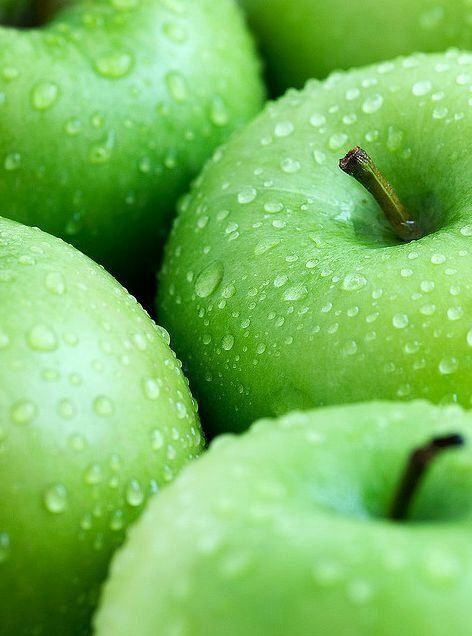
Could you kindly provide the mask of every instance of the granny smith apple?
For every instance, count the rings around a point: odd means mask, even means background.
[[[470,408],[472,372],[472,176],[467,147],[472,134],[472,56],[453,52],[440,55],[421,55],[332,76],[323,83],[311,82],[303,92],[290,92],[217,152],[182,207],[166,252],[158,305],[160,320],[168,328],[214,430],[242,429],[261,416],[281,414],[293,409],[366,400],[426,398],[434,402],[455,401]],[[338,168],[339,160],[355,146],[362,146],[401,204],[416,220],[420,234],[399,238],[372,193]]]
[[[291,414],[277,421],[263,419],[242,437],[224,436],[215,441],[208,454],[188,467],[168,489],[154,499],[130,533],[129,539],[113,561],[95,621],[97,636],[154,636],[158,634],[178,634],[182,636],[261,636],[297,636],[335,634],[341,636],[441,636],[471,632],[472,547],[470,540],[472,513],[472,417],[456,406],[438,407],[419,401],[403,405],[378,402]],[[408,492],[402,486],[415,467],[416,482],[403,509],[407,516],[396,516],[398,496]]]
[[[154,275],[157,248],[171,218],[176,200],[215,147],[259,110],[262,94],[258,63],[241,16],[233,0],[74,0],[40,28],[25,30],[0,27],[0,196],[5,216],[39,227],[72,243],[126,281],[141,281],[144,274]]]
[[[314,77],[324,77],[334,70],[369,64],[416,51],[439,52],[453,46],[468,48],[472,47],[472,5],[466,0],[355,0],[331,0],[327,2],[322,0],[239,0],[247,12],[250,27],[254,30],[267,63],[267,68],[271,83],[277,93],[291,86],[301,87],[307,79]]]
[[[110,557],[122,540],[127,526],[139,515],[148,497],[169,482],[186,462],[201,453],[202,437],[195,405],[176,358],[169,347],[167,334],[154,324],[133,298],[104,270],[60,240],[8,220],[0,219],[0,633],[7,635],[86,634],[99,587],[106,574]]]

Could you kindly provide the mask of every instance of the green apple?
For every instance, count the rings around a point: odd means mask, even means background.
[[[472,438],[472,417],[456,406],[436,407],[420,401],[403,405],[378,402],[291,414],[277,421],[262,420],[240,438],[225,435],[214,442],[208,454],[185,469],[179,478],[152,502],[113,561],[95,621],[97,636],[154,636],[162,633],[183,636],[297,636],[335,634],[339,636],[441,636],[471,633],[472,548],[470,538],[472,511],[472,446],[448,451],[436,459],[412,492],[405,519],[391,519],[409,454],[437,435],[448,435],[436,441],[454,443]],[[416,456],[421,461],[433,446],[428,446]]]
[[[262,92],[257,59],[239,11],[232,0],[76,0],[41,28],[26,30],[0,28],[0,192],[4,215],[67,239],[127,282],[140,280],[145,273],[153,276],[159,255],[158,245],[166,230],[177,200],[214,148],[260,109]]]
[[[148,497],[175,476],[183,464],[201,452],[202,438],[195,405],[176,358],[168,346],[168,335],[154,324],[133,298],[104,270],[59,239],[8,220],[0,219],[0,632],[5,635],[68,635],[89,633],[89,620],[113,550],[122,542],[127,525],[139,515]]]
[[[257,418],[299,408],[376,399],[426,398],[434,402],[453,401],[471,407],[472,351],[472,244],[471,171],[466,142],[472,135],[472,56],[453,52],[441,55],[421,55],[333,76],[323,83],[311,82],[302,93],[292,91],[278,103],[270,104],[264,113],[215,155],[189,197],[184,200],[165,256],[158,307],[161,322],[172,332],[175,349],[187,366],[192,384],[214,430],[243,429]],[[337,162],[350,149],[362,143],[405,205],[426,229],[425,237],[408,243],[397,239],[375,199],[363,187],[340,170]]]
[[[440,52],[452,46],[470,48],[472,44],[472,4],[465,0],[349,0],[239,0],[247,12],[249,23],[258,38],[261,50],[266,60],[271,83],[276,92],[280,92],[291,86],[301,87],[307,79],[314,77],[324,77],[336,69],[347,69],[376,62],[417,51]]]

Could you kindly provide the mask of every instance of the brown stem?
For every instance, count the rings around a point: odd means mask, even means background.
[[[407,242],[421,238],[425,235],[424,231],[401,202],[397,194],[391,185],[380,171],[366,151],[357,146],[339,161],[339,167],[347,174],[353,177],[367,189],[377,201],[396,234],[401,240]]]
[[[465,445],[465,440],[460,434],[452,434],[451,435],[435,438],[424,446],[419,448],[412,452],[410,456],[391,507],[389,517],[393,520],[397,521],[406,519],[413,498],[426,472],[434,460],[447,449],[455,448]]]

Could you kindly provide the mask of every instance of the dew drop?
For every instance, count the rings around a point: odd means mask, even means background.
[[[95,68],[99,74],[108,79],[118,79],[127,75],[131,68],[133,61],[132,56],[127,53],[119,53],[113,52],[108,55],[98,58],[95,63]]]
[[[288,121],[281,121],[276,124],[274,131],[275,136],[280,138],[289,136],[293,133],[294,129],[293,122],[286,120]]]
[[[144,493],[142,488],[138,480],[132,479],[129,483],[126,489],[125,497],[128,504],[133,507],[137,507],[141,505],[144,501]]]
[[[362,105],[363,112],[367,114],[371,114],[377,111],[382,107],[383,103],[383,98],[380,94],[376,94],[367,98]]]
[[[445,357],[440,361],[439,366],[439,371],[441,375],[449,375],[455,373],[458,369],[459,365],[458,360],[454,357]]]
[[[25,425],[31,423],[37,415],[37,409],[35,404],[30,401],[26,400],[21,400],[12,405],[10,412],[11,420],[16,424],[21,425]]]
[[[304,284],[300,283],[293,286],[284,291],[283,298],[286,301],[298,301],[303,299],[308,296],[308,289]]]
[[[102,417],[107,417],[113,414],[114,410],[113,403],[108,397],[104,396],[98,396],[93,403],[93,408],[96,414]]]
[[[68,495],[65,486],[61,484],[54,484],[45,490],[43,497],[43,502],[46,510],[53,514],[61,514],[66,510],[68,503]]]
[[[364,287],[368,283],[365,277],[357,273],[353,273],[346,276],[343,280],[342,289],[348,291],[356,291]]]
[[[57,347],[57,340],[53,331],[45,325],[39,324],[33,327],[28,334],[27,339],[28,343],[33,350],[46,352],[49,351],[54,351]]]
[[[230,334],[228,334],[224,336],[222,340],[221,345],[224,350],[228,351],[232,349],[234,344],[234,337]]]
[[[59,94],[58,86],[54,83],[46,81],[37,83],[33,88],[31,95],[31,103],[36,110],[46,110],[53,106],[58,98]]]
[[[429,93],[432,89],[432,84],[430,80],[423,80],[415,83],[412,87],[412,94],[418,97],[423,96]]]
[[[8,533],[4,531],[0,531],[0,564],[4,563],[9,559],[11,551],[10,537]]]
[[[206,298],[215,292],[215,291],[221,283],[224,273],[224,264],[220,261],[213,261],[212,263],[202,270],[196,278],[194,286],[196,295],[201,298]]]
[[[15,152],[8,154],[5,158],[4,163],[4,167],[6,171],[11,172],[18,170],[21,166],[22,159],[20,153]]]
[[[160,395],[160,387],[158,382],[153,378],[149,377],[144,379],[142,383],[144,394],[149,400],[157,400]]]
[[[59,272],[49,272],[46,277],[45,282],[46,289],[50,292],[57,295],[62,295],[65,293],[66,289],[65,281],[63,275]]]
[[[257,195],[257,190],[253,187],[247,187],[240,191],[237,196],[238,203],[243,204],[248,204],[254,201]]]
[[[392,321],[393,326],[397,329],[404,329],[409,324],[409,320],[407,315],[403,313],[398,313],[393,316]]]
[[[181,103],[186,101],[188,97],[188,90],[187,83],[185,79],[181,73],[177,72],[169,72],[166,77],[166,84],[170,95],[176,102]]]

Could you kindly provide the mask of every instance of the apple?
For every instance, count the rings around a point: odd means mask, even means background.
[[[154,324],[133,298],[104,270],[65,243],[42,232],[0,218],[0,632],[5,635],[70,635],[89,633],[89,620],[113,550],[122,542],[128,525],[140,514],[148,497],[169,482],[185,463],[201,452],[203,442],[195,405],[176,358],[169,347],[167,334]]]
[[[335,634],[341,636],[439,636],[471,633],[472,549],[470,539],[472,476],[472,452],[470,443],[463,448],[451,448],[472,438],[472,416],[456,406],[438,407],[419,401],[406,404],[376,402],[294,413],[277,420],[262,420],[241,437],[223,436],[214,442],[208,454],[187,467],[172,485],[153,500],[114,559],[95,619],[96,636],[153,636],[167,633],[182,636],[274,636],[284,635],[297,636]],[[402,510],[407,516],[396,516],[398,497],[408,493],[402,485],[414,466],[418,469]]]
[[[241,15],[233,0],[108,0],[76,0],[40,28],[27,30],[0,28],[0,192],[4,215],[67,239],[135,288],[146,275],[153,278],[160,253],[158,247],[172,216],[176,200],[216,146],[260,109],[263,92],[259,75],[259,65]]]
[[[299,408],[380,399],[428,399],[436,403],[453,401],[471,407],[472,349],[472,254],[471,171],[466,142],[472,135],[472,56],[465,53],[419,55],[333,76],[323,83],[311,82],[303,92],[289,92],[216,153],[189,196],[184,199],[165,256],[158,299],[159,320],[173,335],[173,344],[187,368],[197,398],[213,431],[242,430],[259,417],[277,415]],[[396,236],[375,198],[360,184],[339,169],[339,160],[351,149],[361,144],[411,215],[415,216],[426,234],[418,240],[404,241]]]
[[[301,87],[309,77],[326,77],[334,69],[347,69],[372,63],[417,51],[440,52],[452,46],[470,48],[472,44],[472,4],[463,0],[358,0],[354,2],[347,0],[239,0],[247,13],[249,24],[258,38],[261,50],[266,60],[268,73],[272,87],[279,93],[292,86]]]

